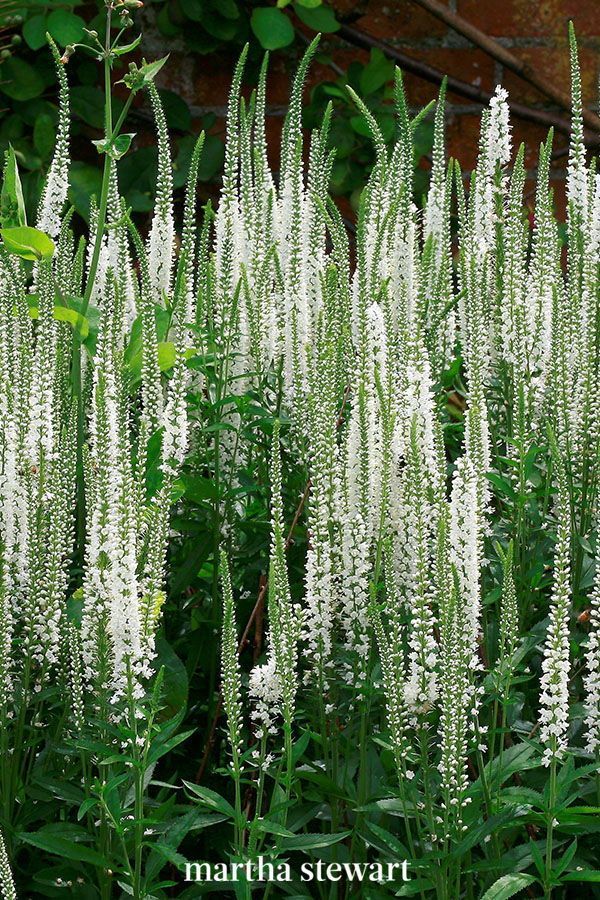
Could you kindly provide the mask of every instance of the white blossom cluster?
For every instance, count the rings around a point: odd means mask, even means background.
[[[345,685],[350,710],[363,693],[377,649],[399,771],[407,770],[411,733],[438,723],[438,759],[443,795],[439,839],[461,832],[468,788],[467,761],[471,752],[486,753],[486,730],[479,723],[486,655],[482,642],[482,592],[487,579],[496,500],[492,479],[506,460],[515,486],[529,447],[546,443],[550,427],[569,478],[570,510],[586,529],[597,470],[599,359],[597,281],[600,262],[600,181],[586,165],[577,56],[573,41],[573,127],[569,166],[569,261],[564,271],[550,184],[551,137],[540,148],[533,231],[523,216],[526,177],[523,148],[513,150],[507,92],[499,85],[482,117],[478,161],[468,190],[455,166],[447,167],[444,150],[444,86],[437,106],[430,186],[421,214],[413,201],[414,133],[399,72],[395,84],[397,136],[389,145],[365,103],[350,91],[372,134],[376,163],[360,199],[353,255],[337,208],[314,199],[325,186],[331,161],[325,150],[329,110],[320,131],[313,133],[305,166],[298,104],[311,46],[296,78],[283,132],[280,179],[270,173],[264,141],[265,68],[253,104],[240,102],[238,68],[230,101],[224,186],[216,217],[214,258],[217,285],[209,302],[237,341],[236,390],[270,368],[282,373],[284,406],[291,417],[290,445],[308,465],[310,488],[307,504],[308,543],[300,641],[304,689],[322,697],[326,711],[335,709],[333,685]],[[568,671],[570,549],[563,488],[557,484],[559,519],[554,583],[540,690],[540,735],[546,761],[564,751],[569,718]],[[465,393],[458,401],[464,421],[464,449],[449,471],[444,448],[438,379],[460,354],[463,363]],[[504,684],[509,683],[519,636],[519,599],[513,575],[514,551],[502,554],[503,578],[499,648]],[[250,680],[255,714],[267,730],[275,727],[285,671],[270,644],[266,661],[254,668]],[[598,614],[593,598],[586,675],[588,747],[594,753],[598,745]],[[451,212],[455,179],[459,229],[456,255],[452,245]],[[297,657],[290,664],[295,684]]]
[[[53,238],[56,249],[51,259],[36,262],[30,290],[27,265],[0,249],[0,641],[0,701],[4,717],[11,719],[14,703],[24,704],[61,670],[67,673],[74,725],[81,727],[86,686],[94,703],[106,703],[107,715],[119,715],[126,696],[142,696],[154,653],[154,638],[164,598],[165,560],[172,485],[188,449],[188,427],[184,346],[180,346],[168,378],[161,374],[155,309],[173,300],[175,259],[171,166],[165,120],[156,90],[149,88],[159,132],[159,184],[148,252],[135,231],[129,232],[115,162],[110,164],[106,230],[95,247],[100,211],[92,206],[89,240],[76,243],[69,215],[64,215],[69,169],[69,99],[65,71],[53,46],[59,79],[59,113],[56,146],[38,213],[37,226]],[[59,313],[72,299],[84,297],[89,304],[81,333]],[[133,322],[138,321],[140,366],[133,372],[127,350]],[[82,582],[73,589],[73,562],[84,571]],[[151,441],[159,443],[158,461],[147,452]],[[74,370],[81,366],[80,390],[75,390]],[[154,481],[148,482],[148,468],[156,465]]]

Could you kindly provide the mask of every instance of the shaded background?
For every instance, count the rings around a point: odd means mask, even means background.
[[[328,100],[337,108],[331,139],[337,151],[332,187],[346,216],[350,217],[373,159],[366,125],[343,88],[348,82],[364,97],[389,140],[395,132],[390,103],[394,61],[403,67],[409,101],[415,110],[437,96],[438,85],[411,70],[415,64],[449,74],[463,84],[449,90],[447,108],[447,148],[467,174],[475,162],[482,102],[499,82],[507,88],[512,102],[528,108],[513,118],[515,144],[527,142],[526,166],[534,171],[540,141],[545,138],[550,121],[557,125],[553,174],[558,213],[564,217],[564,178],[567,110],[548,94],[553,88],[569,92],[568,21],[574,20],[580,48],[584,102],[589,109],[596,109],[600,26],[600,4],[595,0],[449,0],[366,0],[357,4],[346,0],[299,0],[295,3],[233,0],[152,0],[133,14],[132,38],[142,29],[144,37],[137,59],[171,56],[157,78],[172,134],[176,187],[184,184],[195,134],[203,127],[209,135],[201,167],[201,200],[216,196],[223,156],[224,116],[233,65],[245,41],[251,42],[244,89],[248,95],[255,82],[265,46],[272,51],[268,90],[268,128],[270,161],[277,171],[279,133],[297,60],[316,31],[324,31],[318,56],[310,71],[305,110],[307,128],[318,123]],[[15,146],[23,173],[28,204],[33,212],[52,150],[56,117],[54,72],[44,38],[47,29],[61,46],[85,39],[84,25],[97,28],[103,0],[37,3],[4,0],[0,97],[0,147]],[[91,194],[99,189],[100,161],[90,142],[100,135],[103,103],[97,62],[79,49],[68,63],[74,119],[71,202],[85,219]],[[138,133],[131,152],[119,163],[121,184],[127,200],[142,222],[151,209],[156,157],[150,109],[144,98],[138,98],[130,127]],[[417,131],[417,203],[426,187],[432,130],[431,116]],[[519,64],[529,65],[540,83],[537,87],[508,69],[499,52],[508,50]],[[600,131],[593,124],[587,138],[593,146]],[[478,30],[475,36],[465,36],[465,24]],[[442,7],[443,16],[422,6]],[[532,182],[528,187],[528,201],[532,201]]]

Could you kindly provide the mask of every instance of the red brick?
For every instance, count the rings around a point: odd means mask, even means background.
[[[493,60],[481,51],[474,49],[436,48],[422,50],[418,52],[411,50],[407,51],[407,55],[414,57],[448,75],[452,75],[463,81],[487,91],[493,91],[495,84],[494,72],[495,68]],[[407,72],[406,81],[409,99],[412,104],[419,105],[426,103],[433,97],[437,95],[437,87]],[[455,94],[449,93],[450,102],[469,103],[467,99]]]
[[[472,114],[450,114],[447,119],[446,134],[447,156],[457,159],[464,173],[472,170],[476,164],[480,127],[480,116]]]
[[[540,144],[547,139],[548,129],[541,126],[513,116],[511,120],[512,124],[512,138],[514,154],[516,153],[521,143],[525,143],[525,155],[524,161],[526,170],[531,170],[537,168]],[[564,137],[555,135],[554,146],[555,149],[563,145]]]
[[[566,45],[546,47],[515,48],[513,52],[516,57],[526,63],[547,82],[558,86],[568,93],[570,89],[570,66],[568,49]],[[547,100],[544,94],[509,70],[505,68],[502,81],[512,99],[527,104],[535,104]],[[579,50],[581,69],[584,104],[596,99],[597,81],[597,53],[585,46]]]
[[[471,23],[492,36],[519,37],[567,36],[568,21],[573,20],[579,36],[600,34],[600,4],[595,0],[458,0],[457,12]]]
[[[434,37],[443,37],[447,32],[447,26],[429,13],[409,0],[368,0],[364,14],[356,22],[357,26],[374,36],[389,41],[399,40],[410,41]],[[339,10],[341,15],[348,15],[357,5],[346,0],[335,0],[334,7]]]

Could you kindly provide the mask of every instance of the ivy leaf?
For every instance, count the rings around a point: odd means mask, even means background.
[[[9,228],[21,226],[26,226],[27,222],[22,187],[18,170],[18,165],[13,147],[10,144],[6,154],[6,162],[4,172],[2,188],[0,195],[0,221],[3,228]]]
[[[294,28],[288,17],[280,9],[260,7],[252,11],[251,28],[263,48],[269,50],[276,50],[287,46],[294,41]]]
[[[5,248],[9,252],[26,260],[35,261],[42,259],[51,259],[56,249],[54,243],[48,235],[38,229],[26,226],[17,227],[2,228],[0,232]]]
[[[294,10],[299,19],[306,25],[317,32],[324,33],[332,33],[338,31],[341,27],[335,16],[334,10],[321,4],[315,5],[309,4],[305,2],[298,2],[294,4]]]
[[[2,84],[1,89],[3,93],[12,99],[20,101],[27,101],[39,96],[44,92],[45,83],[38,71],[28,63],[12,55],[0,66],[0,80]]]
[[[76,43],[83,39],[85,23],[81,17],[65,9],[57,9],[48,15],[47,24],[47,30],[57,43],[63,46]]]
[[[47,31],[46,18],[44,14],[39,14],[33,16],[27,20],[23,26],[22,31],[23,37],[30,48],[35,51],[44,47],[46,43],[46,35]]]

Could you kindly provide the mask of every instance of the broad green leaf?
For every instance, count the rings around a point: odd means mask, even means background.
[[[69,200],[75,207],[78,213],[87,221],[89,217],[90,205],[90,198],[94,195],[98,197],[101,189],[102,173],[98,167],[79,162],[74,162],[70,169],[69,178],[70,185],[69,190]]]
[[[513,873],[501,877],[489,888],[483,896],[481,900],[507,900],[536,881],[536,877],[523,873]]]
[[[22,31],[23,38],[31,49],[35,51],[40,49],[45,46],[47,29],[46,18],[45,14],[41,13],[33,16],[27,19],[23,26]]]
[[[43,78],[35,68],[23,60],[15,56],[10,56],[0,67],[0,90],[6,95],[12,99],[20,101],[28,101],[39,96],[44,92],[45,86]]]
[[[48,235],[37,229],[26,226],[2,228],[0,232],[6,250],[26,260],[34,261],[42,259],[51,259],[56,249],[54,243]]]
[[[159,94],[169,129],[185,132],[189,131],[191,124],[191,115],[189,107],[183,98],[172,90],[160,89]]]
[[[136,70],[132,71],[131,75],[127,76],[123,79],[126,85],[136,89],[154,81],[155,77],[168,60],[169,54],[164,57],[148,64],[144,59],[142,65]]]
[[[319,4],[315,5],[310,5],[305,2],[297,2],[294,6],[295,11],[299,19],[306,25],[315,31],[322,33],[332,33],[338,31],[341,27],[335,16],[334,10],[330,7]]]
[[[294,837],[293,832],[281,825],[281,824],[267,818],[262,818],[258,821],[257,830],[262,833],[271,834],[283,837],[290,838]]]
[[[90,328],[88,319],[75,310],[65,306],[57,306],[54,307],[54,318],[59,321],[67,322],[71,324],[82,342],[89,334]]]
[[[294,29],[290,20],[281,10],[271,7],[261,7],[253,10],[251,18],[251,28],[263,48],[269,50],[276,50],[287,46],[294,41]]]
[[[56,133],[52,117],[48,114],[43,114],[35,117],[33,139],[35,148],[40,155],[45,160],[49,160],[53,153],[56,137]]]
[[[10,144],[6,154],[6,161],[0,199],[0,222],[2,228],[9,228],[27,226],[26,213],[21,182],[14,150]]]
[[[177,746],[185,742],[195,731],[195,729],[191,729],[185,732],[181,732],[166,740],[156,740],[153,742],[148,755],[148,764],[151,765],[163,756],[167,754]]]
[[[76,43],[83,39],[85,23],[83,19],[79,16],[66,9],[58,9],[49,14],[47,21],[47,30],[57,43],[63,46]]]
[[[382,52],[373,50],[369,63],[365,66],[360,75],[360,86],[362,94],[368,94],[376,92],[389,81],[393,80],[394,76],[394,65]]]
[[[174,342],[158,342],[158,357],[159,367],[162,372],[166,371],[172,368],[175,363],[176,357],[176,348]]]
[[[71,105],[73,113],[80,118],[87,124],[95,128],[102,129],[104,125],[104,99],[102,91],[93,85],[84,84],[74,86],[70,92]]]

